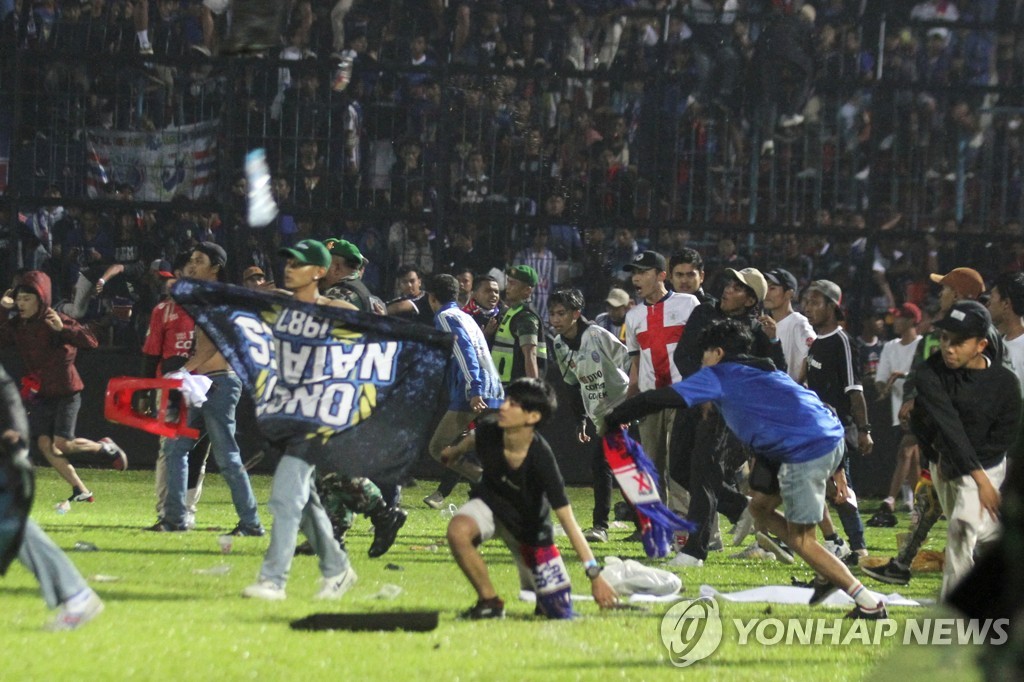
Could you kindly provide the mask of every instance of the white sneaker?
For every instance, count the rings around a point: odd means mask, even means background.
[[[794,564],[795,560],[792,555],[784,549],[768,535],[758,531],[755,536],[757,540],[757,544],[763,549],[774,555],[778,561],[784,564]]]
[[[260,599],[270,601],[278,601],[286,599],[285,589],[269,580],[262,579],[258,582],[245,588],[242,592],[242,597],[247,598]]]
[[[57,615],[44,627],[48,631],[67,631],[76,629],[89,622],[101,613],[105,608],[103,602],[92,589],[87,588],[60,604]]]
[[[852,552],[848,544],[846,544],[841,538],[835,542],[826,540],[822,543],[825,549],[841,560],[845,559]]]
[[[742,514],[733,531],[733,535],[732,546],[740,546],[744,541],[754,530],[754,520],[748,506]]]
[[[756,542],[745,549],[729,557],[733,559],[750,560],[777,561],[775,555],[760,547]]]
[[[679,551],[674,558],[668,561],[666,565],[677,567],[703,567],[704,561]]]
[[[321,579],[321,589],[314,595],[314,599],[319,600],[333,600],[340,599],[355,583],[357,579],[357,575],[350,565],[346,571],[334,577],[325,577]]]

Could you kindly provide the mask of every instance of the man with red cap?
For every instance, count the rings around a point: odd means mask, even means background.
[[[916,328],[921,320],[921,311],[915,304],[907,302],[892,311],[894,331],[898,337],[887,342],[883,347],[876,372],[875,379],[878,395],[882,398],[889,395],[892,407],[892,427],[899,427],[899,412],[903,399],[903,384],[912,367],[920,336]],[[913,508],[913,485],[907,482],[911,476],[915,485],[919,469],[918,450],[913,447],[900,447],[897,454],[895,470],[890,485],[889,493],[878,512],[868,520],[867,525],[874,527],[893,527],[898,524],[894,513],[896,496],[902,489],[907,506]]]

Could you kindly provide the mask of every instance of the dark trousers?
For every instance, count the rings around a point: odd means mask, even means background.
[[[682,552],[699,559],[706,559],[710,540],[711,522],[720,511],[736,524],[748,504],[747,498],[726,482],[726,468],[731,469],[734,458],[730,452],[744,448],[729,430],[717,409],[711,408],[705,416],[701,405],[681,411],[676,417],[671,442],[670,466],[672,479],[687,489],[691,496],[688,519],[699,527],[697,532],[690,535]]]
[[[437,491],[445,498],[452,494],[460,479],[459,474],[449,468],[445,467],[441,475]]]
[[[864,526],[858,508],[847,502],[841,505],[834,505],[840,518],[841,524],[849,540],[849,545],[852,550],[866,549],[866,543],[864,533]],[[854,485],[850,475],[850,446],[848,438],[847,443],[848,449],[843,461],[843,465],[849,489],[854,490]],[[856,444],[852,448],[856,450]]]
[[[608,530],[609,524],[608,520],[611,510],[613,489],[615,485],[614,476],[605,458],[601,438],[593,438],[591,442],[592,446],[592,474],[594,497],[594,507],[592,519],[592,527]]]

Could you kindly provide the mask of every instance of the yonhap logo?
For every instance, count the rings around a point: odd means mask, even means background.
[[[706,658],[716,651],[722,641],[723,633],[722,623],[717,602],[711,597],[702,597],[696,600],[680,602],[672,606],[662,619],[661,628],[661,639],[669,654],[669,659],[676,667],[686,667]]]

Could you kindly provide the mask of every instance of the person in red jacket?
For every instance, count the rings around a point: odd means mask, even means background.
[[[124,471],[127,467],[127,458],[124,451],[109,438],[103,438],[98,441],[75,437],[75,428],[84,385],[74,364],[79,348],[95,348],[99,344],[91,331],[74,319],[53,309],[50,278],[44,272],[28,271],[19,278],[18,284],[0,299],[0,306],[17,313],[0,320],[0,348],[16,347],[25,367],[25,374],[22,379],[22,391],[29,413],[30,431],[36,437],[39,448],[49,463],[72,487],[72,493],[68,500],[74,502],[91,502],[95,499],[66,457],[71,455],[97,453],[109,457],[113,468]]]

